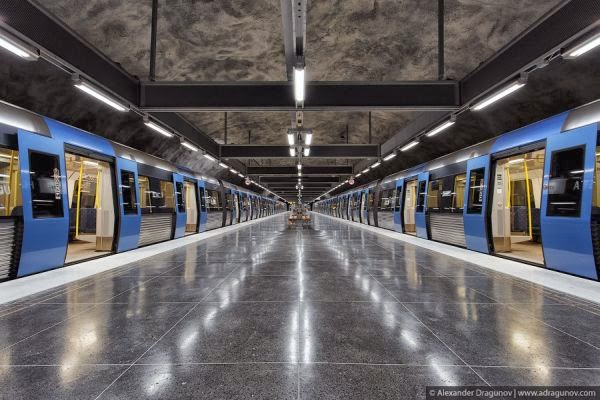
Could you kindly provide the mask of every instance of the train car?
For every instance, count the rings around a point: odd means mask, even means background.
[[[369,205],[362,213],[356,211],[357,193],[369,194],[365,187],[374,187],[375,197],[373,210],[375,226],[527,263],[594,280],[600,280],[600,167],[600,149],[598,140],[600,115],[600,100],[591,103],[524,127],[462,150],[387,177],[377,182],[345,192],[335,197],[343,204],[348,199],[348,219],[342,209],[341,218],[361,222],[365,211],[370,222]],[[314,208],[320,213],[323,209],[321,200]]]
[[[78,262],[129,250],[156,243],[178,238],[231,224],[248,221],[253,213],[250,198],[267,200],[275,211],[275,200],[174,165],[169,162],[9,104],[0,101],[0,280],[16,278]],[[233,195],[230,203],[226,195]]]

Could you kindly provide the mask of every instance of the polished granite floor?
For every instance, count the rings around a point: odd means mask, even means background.
[[[250,226],[0,307],[0,399],[123,399],[127,398],[266,399],[422,399],[426,385],[600,385],[600,310],[599,306],[408,244],[377,235],[319,215],[310,227],[289,227],[283,214]]]

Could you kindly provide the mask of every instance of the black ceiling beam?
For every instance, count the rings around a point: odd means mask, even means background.
[[[514,78],[520,72],[538,64],[548,57],[555,53],[571,41],[600,26],[600,3],[596,0],[572,0],[561,4],[516,38],[471,73],[461,80],[460,85],[461,99],[463,104],[481,95],[507,79]]]
[[[206,111],[296,111],[292,82],[146,82],[141,87],[140,108],[146,111],[179,111],[183,112]],[[457,82],[452,81],[425,81],[421,82],[306,82],[304,110],[330,110],[341,111],[386,109],[393,110],[455,110],[459,105],[459,95]]]
[[[375,144],[340,144],[336,145],[310,145],[310,158],[375,158],[379,157],[379,145]],[[270,159],[275,158],[290,158],[289,151],[289,146],[285,145],[221,145],[221,158],[251,158],[253,159],[266,158]]]
[[[353,174],[353,170],[352,166],[304,166],[302,169],[302,176],[313,175],[349,175]],[[296,166],[289,167],[283,166],[264,167],[260,166],[260,167],[249,166],[246,171],[248,175],[272,176],[277,175],[297,175],[298,170]]]
[[[298,177],[294,175],[295,176],[283,176],[263,177],[259,180],[261,184],[277,184],[282,183],[297,182]],[[302,182],[325,183],[340,183],[340,177],[336,176],[308,176],[306,177],[302,176]]]
[[[76,33],[41,7],[31,2],[23,0],[0,1],[0,26],[20,36],[25,40],[41,50],[43,58],[69,73],[76,73],[87,79],[123,102],[135,107],[139,106],[140,82],[138,78],[130,74],[83,39]],[[170,113],[157,113],[153,115],[164,124],[176,130],[188,139],[214,155],[218,155],[218,144],[205,134],[188,123],[178,115]]]

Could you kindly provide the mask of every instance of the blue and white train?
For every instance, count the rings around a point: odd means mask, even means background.
[[[600,280],[600,144],[599,138],[600,100],[494,138],[476,145],[317,202],[313,204],[313,210],[337,217],[454,245],[480,252],[513,259],[593,280]]]
[[[28,275],[101,256],[116,253],[221,227],[241,223],[285,211],[286,203],[179,167],[163,160],[84,131],[38,115],[0,101],[0,281]]]

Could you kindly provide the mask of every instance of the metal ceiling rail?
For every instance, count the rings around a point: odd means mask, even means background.
[[[315,158],[377,158],[380,156],[378,144],[336,144],[334,145],[310,145],[310,156],[306,159]],[[265,158],[269,159],[278,158],[283,158],[290,159],[289,152],[289,146],[285,145],[220,145],[221,152],[220,155],[223,158],[235,158],[242,159],[247,158],[258,159]]]
[[[304,166],[301,171],[302,173],[302,177],[309,175],[313,176],[316,175],[350,175],[354,172],[352,166]],[[273,176],[280,175],[297,175],[298,170],[296,166],[289,167],[281,166],[266,167],[260,166],[259,167],[249,166],[247,169],[247,175]]]
[[[206,111],[292,111],[296,109],[293,90],[293,82],[146,82],[141,85],[140,108],[146,111],[179,111],[183,112]],[[357,110],[456,110],[459,105],[458,84],[453,81],[363,82],[319,82],[306,82],[306,98],[303,109],[307,111],[314,110],[352,111]]]

